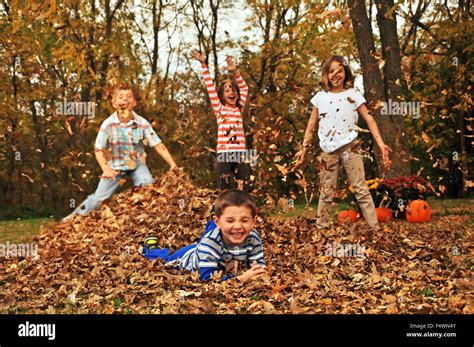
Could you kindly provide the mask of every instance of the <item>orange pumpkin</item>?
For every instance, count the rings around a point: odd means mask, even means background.
[[[359,215],[357,211],[353,210],[343,210],[345,211],[341,211],[338,216],[338,221],[341,222],[349,222],[353,223],[356,222],[359,217]]]
[[[415,200],[410,202],[409,206],[406,211],[406,217],[407,221],[413,223],[426,222],[430,221],[431,216],[431,212],[430,208],[428,204],[425,200]]]
[[[378,207],[380,208],[376,208],[377,219],[379,223],[387,223],[387,222],[392,220],[393,218],[391,210],[388,208],[382,208]]]

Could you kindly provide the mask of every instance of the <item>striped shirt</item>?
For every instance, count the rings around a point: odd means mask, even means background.
[[[216,89],[209,72],[208,67],[204,64],[202,64],[202,73],[205,84],[209,94],[213,110],[216,116],[218,131],[217,152],[242,151],[246,151],[246,144],[241,111],[237,106],[233,107],[229,105],[223,105],[218,96]],[[248,86],[240,74],[235,77],[235,79],[239,87],[240,95],[239,103],[243,106],[246,101],[248,93]]]
[[[121,124],[116,111],[103,122],[98,133],[95,144],[95,151],[110,150],[112,158],[108,161],[108,165],[115,170],[133,170],[140,163],[141,157],[144,152],[144,141],[146,140],[149,146],[153,147],[162,142],[147,120],[133,112],[134,118],[125,124]]]
[[[208,280],[215,271],[225,270],[227,263],[235,261],[243,262],[248,269],[255,260],[260,265],[265,265],[263,249],[263,244],[256,230],[252,229],[243,246],[229,246],[224,243],[220,229],[215,227],[204,234],[195,247],[190,249],[180,258],[176,260],[176,263],[172,262],[168,263],[170,265],[176,265],[180,269],[184,269],[190,271],[199,271],[201,280]],[[226,275],[224,280],[235,276],[233,275]]]

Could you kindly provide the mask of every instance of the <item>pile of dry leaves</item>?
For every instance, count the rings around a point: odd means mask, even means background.
[[[473,313],[472,294],[472,224],[469,220],[472,208],[465,214],[435,217],[430,224],[409,224],[403,221],[391,222],[373,236],[372,240],[366,240],[366,229],[363,223],[336,226],[328,231],[316,231],[314,220],[309,218],[277,219],[262,215],[256,226],[263,240],[270,275],[262,280],[243,285],[234,280],[223,282],[199,282],[198,275],[166,268],[161,261],[148,261],[137,252],[146,236],[157,236],[161,246],[175,249],[191,243],[201,235],[216,192],[195,187],[183,172],[166,174],[159,182],[145,188],[135,188],[115,196],[98,211],[44,229],[36,241],[39,245],[39,258],[8,259],[0,263],[0,312],[5,313]]]

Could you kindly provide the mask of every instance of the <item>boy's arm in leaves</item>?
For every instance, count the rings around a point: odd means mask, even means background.
[[[156,151],[170,166],[170,170],[176,169],[177,165],[174,160],[167,148],[163,143],[160,143],[155,146],[154,147]]]

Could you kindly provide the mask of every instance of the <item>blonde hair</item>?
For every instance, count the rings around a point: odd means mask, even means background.
[[[322,65],[322,69],[320,85],[326,92],[330,90],[330,85],[328,77],[329,72],[332,62],[338,62],[342,64],[345,72],[344,84],[344,88],[347,89],[352,88],[354,84],[354,77],[348,65],[347,61],[344,57],[337,55],[333,55],[326,59]]]

